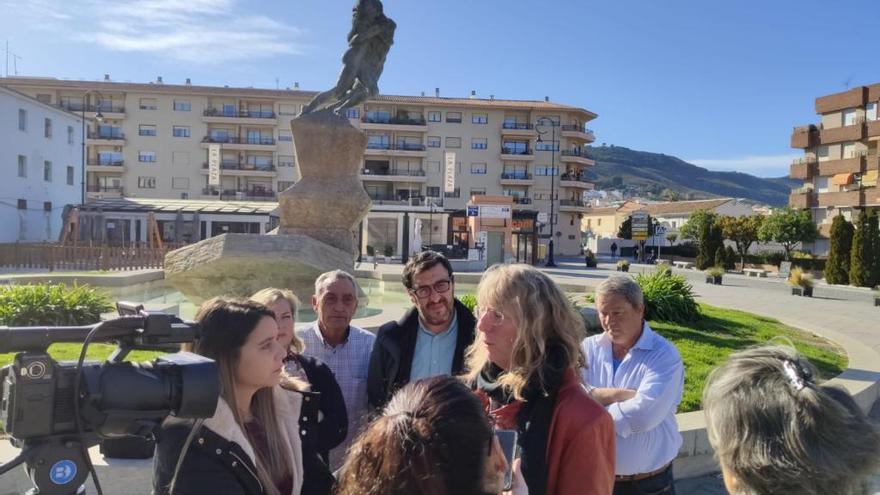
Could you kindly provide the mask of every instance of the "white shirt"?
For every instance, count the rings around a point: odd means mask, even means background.
[[[633,389],[638,391],[633,399],[609,405],[606,409],[611,415],[615,425],[616,439],[616,475],[630,475],[650,472],[658,469],[675,459],[682,443],[682,438],[678,430],[675,414],[682,396],[684,380],[684,367],[676,347],[654,331],[644,322],[642,335],[620,364],[615,374],[613,367],[612,341],[605,333],[587,338],[582,344],[587,360],[587,367],[581,372],[588,387]]]

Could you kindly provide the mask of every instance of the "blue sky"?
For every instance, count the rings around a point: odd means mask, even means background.
[[[543,99],[585,107],[600,115],[591,125],[599,142],[670,154],[714,170],[738,170],[762,176],[784,176],[797,152],[788,147],[792,126],[815,122],[814,97],[880,81],[874,39],[880,15],[874,0],[819,1],[815,0],[728,1],[684,0],[551,1],[495,0],[385,0],[385,11],[399,26],[380,84],[383,94],[432,94],[436,86],[444,96],[466,96],[474,89],[481,97]],[[107,72],[117,81],[148,82],[161,75],[167,83],[179,83],[189,76],[195,84],[265,87],[290,86],[297,80],[303,89],[322,90],[335,84],[354,0],[150,0],[105,2],[92,0],[0,0],[0,45],[8,39],[19,75],[98,80]]]

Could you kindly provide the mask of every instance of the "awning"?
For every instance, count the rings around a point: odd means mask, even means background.
[[[880,171],[876,170],[870,170],[862,175],[862,186],[876,186],[878,181],[878,175],[880,175]]]
[[[843,174],[837,174],[833,176],[831,181],[832,185],[847,185],[853,183],[854,174],[850,173],[845,173]]]

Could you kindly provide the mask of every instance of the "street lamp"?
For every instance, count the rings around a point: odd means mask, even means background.
[[[555,231],[555,202],[556,198],[555,183],[555,179],[557,172],[555,166],[556,140],[556,131],[557,123],[547,117],[539,117],[536,122],[535,129],[538,134],[537,143],[543,142],[542,138],[548,131],[539,129],[539,126],[544,126],[548,124],[551,126],[551,145],[550,149],[551,153],[551,187],[550,210],[550,217],[549,221],[550,229],[550,239],[548,251],[548,258],[545,266],[550,267],[556,267],[554,256],[554,243],[553,239]]]
[[[83,93],[81,110],[82,120],[82,140],[81,144],[82,148],[81,179],[81,204],[86,204],[86,118],[87,98],[90,94],[94,94],[97,96],[96,101],[99,102],[96,106],[95,120],[98,122],[103,122],[103,116],[100,110],[100,105],[103,99],[101,94],[96,90],[89,90]]]

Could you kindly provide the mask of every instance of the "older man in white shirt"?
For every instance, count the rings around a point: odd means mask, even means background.
[[[613,495],[640,495],[646,493],[674,495],[672,464],[683,442],[674,416],[682,396],[684,376],[683,362],[675,346],[653,331],[644,320],[644,301],[640,286],[628,276],[614,275],[602,282],[595,291],[596,303],[604,333],[584,339],[583,346],[588,363],[582,374],[592,396],[607,409],[615,422],[616,442],[616,478]]]

